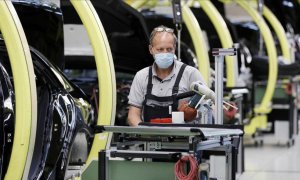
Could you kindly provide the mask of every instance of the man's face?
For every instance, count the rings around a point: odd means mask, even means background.
[[[175,53],[175,45],[174,38],[172,34],[168,32],[157,32],[154,37],[151,45],[149,45],[149,50],[152,55],[159,53]]]

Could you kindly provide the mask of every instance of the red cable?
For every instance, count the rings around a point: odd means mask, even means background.
[[[189,155],[190,156],[184,156],[179,159],[175,165],[174,170],[176,172],[174,172],[178,180],[198,180],[198,165],[196,160],[193,156]],[[190,170],[187,175],[185,174],[184,169],[185,165],[188,161],[190,164]]]

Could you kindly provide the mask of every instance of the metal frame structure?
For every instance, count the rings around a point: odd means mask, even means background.
[[[266,45],[267,52],[269,60],[269,68],[270,70],[268,75],[267,86],[266,91],[263,97],[262,101],[258,107],[255,107],[254,112],[259,115],[257,115],[251,120],[251,124],[246,126],[245,127],[245,133],[251,135],[255,133],[258,126],[259,127],[266,127],[267,125],[267,121],[266,114],[267,114],[271,111],[271,107],[272,99],[274,91],[276,84],[278,70],[277,55],[277,54],[274,41],[269,28],[263,18],[253,7],[250,6],[248,2],[242,1],[236,1],[237,4],[241,7],[250,15],[261,30],[262,36]],[[229,1],[229,3],[233,3],[233,1]]]
[[[26,176],[27,171],[30,165],[33,151],[36,128],[37,114],[37,106],[36,87],[33,66],[28,44],[22,27],[20,21],[11,1],[0,1],[0,28],[4,38],[7,47],[14,79],[14,85],[16,101],[16,110],[15,131],[13,143],[13,147],[8,169],[5,176],[6,180],[15,179],[21,179]]]
[[[197,154],[201,154],[202,151],[220,152],[224,152],[226,157],[226,180],[235,180],[236,156],[240,135],[242,137],[243,131],[239,129],[227,129],[226,126],[222,127],[221,126],[215,127],[214,126],[208,127],[190,127],[180,126],[175,128],[171,126],[170,127],[150,126],[129,127],[113,126],[103,126],[98,128],[108,132],[119,133],[130,135],[137,137],[134,141],[135,143],[151,141],[153,143],[156,142],[161,145],[157,145],[153,148],[147,149],[146,151],[132,150],[114,150],[110,149],[99,152],[98,179],[102,180],[111,179],[109,171],[109,157],[113,162],[118,163],[113,159],[117,157],[126,158],[140,158],[153,159],[157,158],[168,159],[174,158],[188,153],[179,151],[171,144],[176,143],[176,137],[187,138],[187,141],[181,142],[183,148],[187,148],[188,152],[194,154],[197,158]],[[160,147],[165,147],[169,149],[173,147],[173,151],[164,152],[156,151],[154,150],[160,150]],[[170,136],[174,137],[175,139],[169,142],[163,139]]]
[[[215,101],[216,107],[216,114],[217,124],[223,124],[223,89],[224,91],[223,84],[223,74],[224,60],[224,56],[236,56],[237,52],[236,53],[236,49],[232,48],[228,49],[213,49],[212,52],[213,56],[215,56],[215,61],[216,79],[215,87],[216,99],[216,103]]]
[[[275,32],[279,40],[280,45],[282,53],[282,57],[283,56],[286,63],[291,63],[295,61],[292,59],[291,48],[286,35],[285,31],[283,27],[272,11],[266,6],[263,6],[263,14],[266,19],[270,24],[272,28]]]
[[[200,6],[207,15],[213,24],[217,32],[221,42],[222,48],[232,48],[233,44],[233,41],[230,33],[225,21],[214,5],[213,5],[211,1],[203,1],[199,0]],[[237,86],[238,72],[238,65],[236,59],[233,57],[227,56],[226,58],[225,56],[226,70],[226,76],[227,80],[226,83],[226,87],[235,87]]]
[[[236,3],[248,13],[253,19],[260,29],[261,29],[263,38],[266,45],[268,55],[269,59],[269,69],[272,71],[269,71],[267,88],[260,106],[255,108],[255,112],[258,114],[264,114],[269,113],[271,109],[270,108],[271,102],[276,84],[278,67],[277,58],[277,52],[276,50],[274,41],[269,28],[264,20],[259,14],[248,2],[244,1],[225,1],[228,3]]]
[[[208,49],[206,46],[205,39],[202,33],[202,31],[200,25],[194,15],[186,3],[182,7],[182,11],[183,19],[191,36],[195,49],[198,61],[198,64],[199,70],[203,76],[204,79],[207,85],[211,84],[210,83],[210,65],[208,53]]]
[[[109,45],[104,29],[98,16],[91,2],[87,0],[81,1],[75,0],[71,0],[71,2],[81,19],[86,29],[93,48],[94,53],[96,62],[98,78],[99,90],[100,94],[99,99],[99,112],[97,124],[100,125],[110,125],[114,124],[115,113],[116,103],[116,88],[114,67],[111,53]],[[106,148],[110,145],[109,143],[110,137],[108,133],[104,133],[100,134],[95,134],[94,140],[86,165],[88,165],[91,161],[93,159],[98,157],[98,151]]]

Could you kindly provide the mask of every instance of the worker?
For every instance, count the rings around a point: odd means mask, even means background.
[[[190,91],[190,85],[192,82],[199,81],[204,82],[201,73],[195,68],[181,62],[176,59],[175,52],[177,39],[173,29],[172,29],[162,25],[153,29],[150,35],[149,49],[150,53],[154,58],[154,62],[152,66],[144,68],[136,73],[128,96],[129,102],[128,123],[132,126],[137,126],[141,122],[148,122],[152,119],[161,118],[171,118],[170,109],[171,107],[173,111],[178,111],[178,105],[181,105],[182,108],[186,110],[184,116],[189,116],[189,111],[194,116],[197,111],[194,109],[188,109],[185,102],[180,104],[176,98],[176,94]]]

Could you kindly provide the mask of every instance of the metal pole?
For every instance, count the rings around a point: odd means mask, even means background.
[[[176,27],[177,31],[177,36],[178,40],[177,45],[178,45],[177,47],[178,51],[177,58],[180,62],[181,60],[181,38],[182,22],[182,15],[181,4],[181,0],[172,0],[173,17],[173,21]]]
[[[108,174],[108,166],[107,162],[108,160],[106,156],[106,150],[101,150],[98,154],[98,180],[107,180]]]
[[[236,50],[235,48],[221,49],[214,48],[212,51],[213,56],[215,56],[215,67],[216,75],[215,80],[216,78],[215,85],[215,91],[216,97],[215,101],[216,107],[216,124],[223,124],[223,74],[224,56],[235,56],[236,54]]]
[[[216,124],[223,124],[223,70],[224,56],[221,56],[219,55],[215,57],[215,61],[216,79],[215,84],[216,104]]]
[[[178,43],[177,42],[178,45],[178,49],[177,47],[178,51],[178,57],[177,58],[180,62],[181,60],[181,28],[177,28],[177,37]]]
[[[263,32],[259,31],[259,46],[258,55],[262,55],[264,54],[263,51],[263,42],[264,44],[262,33]],[[257,9],[260,15],[262,16],[263,14],[264,0],[258,0],[257,3]]]

